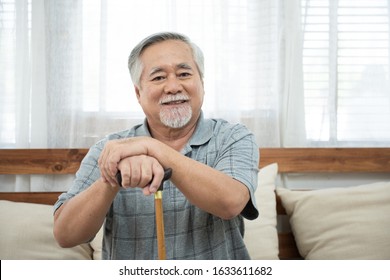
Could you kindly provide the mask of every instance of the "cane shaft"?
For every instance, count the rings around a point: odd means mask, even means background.
[[[158,254],[158,258],[161,260],[165,260],[166,258],[165,240],[164,225],[163,215],[162,198],[162,191],[159,191],[155,193],[155,206],[156,224],[157,238]]]

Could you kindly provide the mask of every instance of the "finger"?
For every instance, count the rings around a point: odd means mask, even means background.
[[[98,162],[98,166],[100,171],[101,177],[102,178],[104,182],[108,182],[106,177],[104,173],[103,167],[104,157],[105,156],[104,153],[104,148],[103,150],[99,157]]]
[[[150,159],[146,159],[148,160],[143,160],[141,166],[141,173],[140,182],[139,180],[138,186],[142,188],[148,187],[153,178],[153,172],[152,167],[153,161],[152,163]]]
[[[107,142],[104,147],[102,151],[98,160],[98,164],[101,175],[101,176],[105,182],[109,182],[109,178],[106,167],[107,159],[111,144],[111,142]]]
[[[118,169],[120,169],[122,174],[122,186],[126,188],[129,187],[143,187],[150,182],[146,181],[148,180],[143,178],[144,174],[143,167],[143,162],[140,158],[136,157],[133,157],[122,160],[118,165]],[[144,173],[147,174],[147,172]]]
[[[130,186],[134,187],[138,187],[141,179],[141,168],[139,164],[133,164],[135,165],[131,165],[131,170],[130,180],[129,182]]]
[[[132,167],[131,161],[127,159],[123,159],[125,160],[121,160],[118,165],[118,169],[121,175],[122,182],[121,185],[122,187],[126,188],[130,187],[131,169]]]
[[[110,178],[114,178],[116,174],[118,171],[118,167],[119,161],[113,152],[111,152],[107,158],[106,165],[106,171],[107,173]]]
[[[155,193],[158,189],[159,188],[164,176],[164,170],[162,166],[156,161],[152,166],[153,174],[153,178],[150,184],[149,189],[151,193]]]
[[[151,191],[150,193],[149,185],[145,186],[142,190],[144,195],[147,196],[151,195],[152,193]]]
[[[103,160],[106,162],[103,162],[103,174],[110,184],[113,186],[117,185],[116,175],[119,169],[118,168],[119,161],[117,155],[117,154],[114,149],[110,149],[105,153],[105,157]]]
[[[106,179],[111,186],[117,186],[118,184],[116,177],[116,173],[120,170],[116,169],[117,170],[114,176],[110,174],[112,173],[108,170],[108,169],[107,164],[105,168],[103,168],[103,173]]]
[[[99,166],[100,174],[101,172],[101,176],[103,180],[103,181],[111,184],[110,179],[108,175],[107,171],[105,167],[106,166],[102,164],[100,168]]]

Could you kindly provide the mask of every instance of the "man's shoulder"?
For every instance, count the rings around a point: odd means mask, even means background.
[[[230,134],[239,132],[248,133],[249,131],[247,127],[243,124],[239,123],[233,123],[228,121],[224,119],[216,118],[210,118],[210,119],[205,120],[210,122],[210,123],[213,128],[214,133],[228,133]]]
[[[244,125],[240,123],[233,123],[228,121],[224,119],[216,118],[209,118],[204,120],[203,129],[199,130],[198,134],[205,139],[207,134],[208,139],[207,143],[215,145],[219,147],[224,146],[224,145],[229,146],[235,143],[239,142],[243,140],[248,140],[251,142],[255,142],[253,133]]]

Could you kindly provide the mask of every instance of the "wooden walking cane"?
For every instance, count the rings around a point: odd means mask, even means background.
[[[162,194],[164,182],[170,178],[172,174],[172,170],[173,169],[169,168],[164,171],[164,176],[159,188],[155,194],[155,204],[156,226],[157,238],[158,252],[158,256],[159,260],[165,260],[166,258],[165,239],[164,222],[163,215]]]
[[[159,188],[155,194],[155,205],[156,227],[157,238],[158,252],[158,258],[161,260],[165,260],[166,258],[165,239],[164,224],[163,215],[162,194],[164,182],[169,179],[172,175],[172,168],[168,168],[164,170],[164,176]],[[122,182],[121,172],[118,172],[116,176],[119,186],[121,186]]]

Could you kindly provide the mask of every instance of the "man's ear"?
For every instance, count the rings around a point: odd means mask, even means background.
[[[139,89],[135,84],[134,87],[136,95],[138,101],[139,103],[140,97],[140,90]]]

